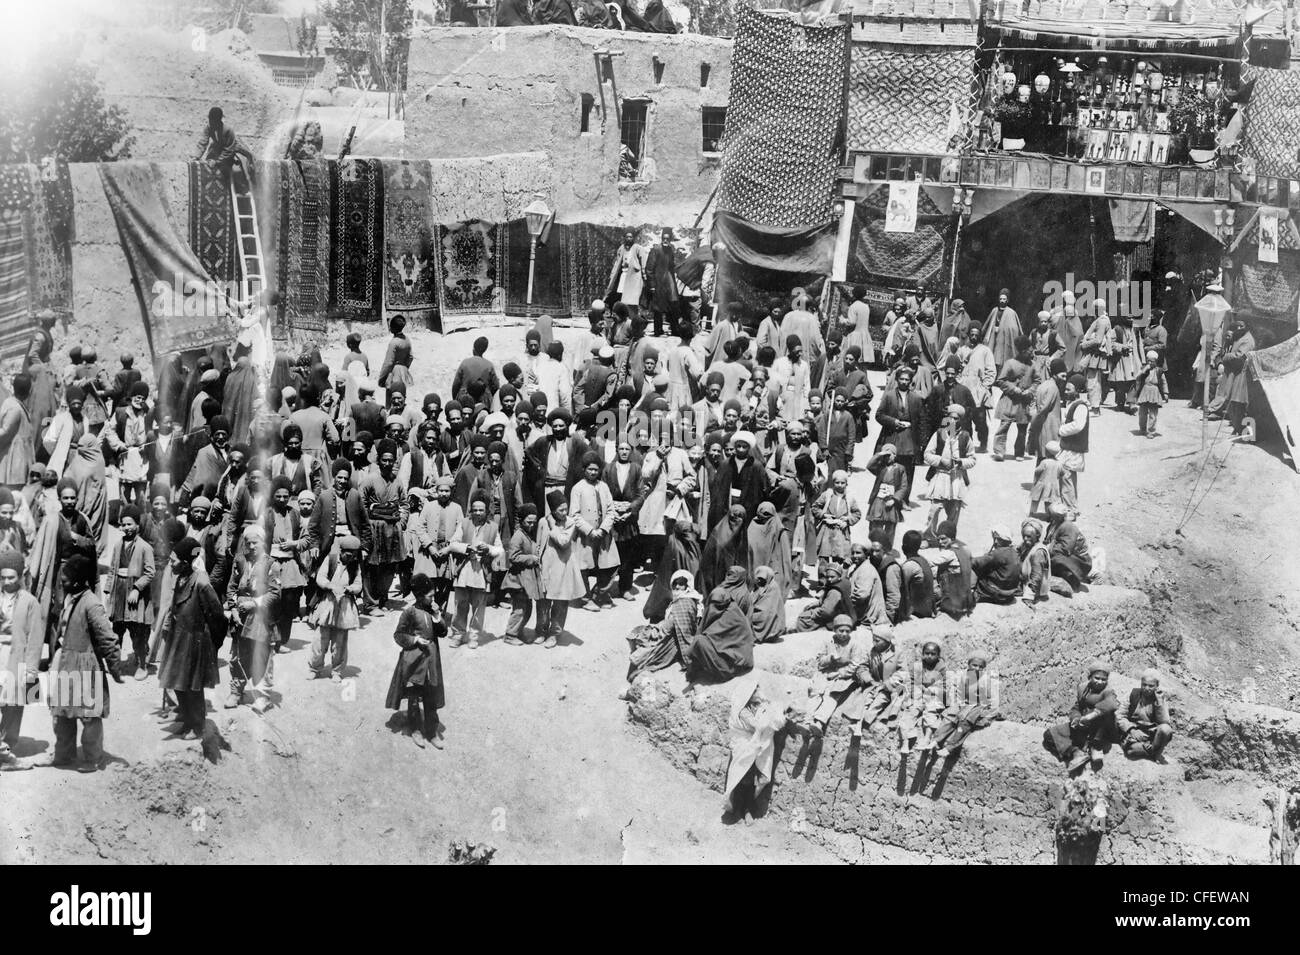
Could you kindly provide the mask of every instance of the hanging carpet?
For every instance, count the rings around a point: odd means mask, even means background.
[[[568,271],[565,267],[564,227],[556,225],[551,228],[546,244],[539,242],[537,246],[532,299],[532,314],[544,312],[553,316],[565,316],[569,314],[571,298],[569,292]],[[508,315],[528,315],[527,295],[531,239],[525,219],[518,219],[505,224],[498,231],[504,233],[505,310]]]
[[[385,308],[390,312],[433,311],[435,304],[434,230],[432,226],[431,163],[427,160],[402,160],[388,163],[384,168],[384,250]]]
[[[382,307],[384,191],[383,168],[380,160],[349,157],[340,162],[330,164],[334,210],[332,214],[333,272],[331,286],[331,303],[342,319],[379,321]]]
[[[208,275],[220,282],[233,282],[238,280],[240,271],[237,243],[237,231],[229,181],[219,167],[200,161],[191,161],[189,165],[189,244]]]
[[[890,189],[882,187],[854,204],[854,230],[857,235],[848,264],[847,277],[850,283],[901,285],[913,287],[918,283],[931,287],[942,281],[945,287],[949,262],[948,252],[953,225],[951,216],[944,214],[924,189],[918,190],[916,230],[911,233],[884,231],[886,207]]]
[[[302,181],[301,242],[296,258],[291,255],[287,265],[287,288],[293,303],[288,309],[289,321],[297,331],[309,334],[324,334],[329,310],[330,283],[332,259],[331,243],[332,181],[328,162],[321,160],[303,160],[296,163]]]
[[[503,239],[506,227],[482,221],[471,221],[434,226],[433,262],[436,278],[437,304],[442,316],[500,313],[504,311],[505,290],[501,283],[503,276]]]
[[[31,291],[33,311],[52,310],[59,316],[70,317],[72,309],[71,247],[74,237],[72,185],[67,164],[59,163],[51,168],[52,178],[42,178],[41,169],[34,165],[27,166],[31,200],[31,232],[29,253],[32,258],[33,287]]]
[[[1246,106],[1242,150],[1245,155],[1255,160],[1257,175],[1300,180],[1300,158],[1297,153],[1300,135],[1300,72],[1247,66],[1242,73],[1242,83],[1255,82]]]
[[[195,251],[190,247],[177,224],[164,191],[161,172],[156,163],[120,162],[98,164],[98,169],[134,281],[150,346],[154,357],[175,352],[228,343],[234,335],[225,305]],[[178,285],[186,292],[181,297],[173,293]]]

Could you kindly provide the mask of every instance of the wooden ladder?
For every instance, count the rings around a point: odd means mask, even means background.
[[[231,171],[231,199],[235,214],[241,267],[241,300],[246,308],[253,307],[254,300],[266,287],[263,252],[251,184],[245,171],[239,163],[235,163]]]

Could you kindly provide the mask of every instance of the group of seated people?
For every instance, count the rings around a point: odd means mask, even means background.
[[[782,708],[765,695],[754,673],[736,682],[728,726],[732,751],[724,791],[724,821],[761,815],[770,796],[777,735],[791,728],[818,741],[837,712],[851,724],[851,746],[856,746],[864,729],[878,722],[897,732],[900,755],[919,752],[922,766],[954,758],[969,735],[1001,718],[998,675],[984,650],[969,652],[965,668],[951,673],[944,667],[938,642],[923,643],[917,660],[901,663],[888,631],[872,630],[868,641],[846,615],[835,619],[831,637],[817,657],[817,676],[810,694],[816,701],[805,711],[791,704]],[[1066,720],[1045,730],[1043,746],[1075,776],[1089,766],[1100,771],[1104,754],[1117,742],[1128,759],[1165,763],[1163,753],[1174,734],[1158,671],[1147,669],[1123,706],[1109,685],[1110,667],[1099,660],[1091,664]]]

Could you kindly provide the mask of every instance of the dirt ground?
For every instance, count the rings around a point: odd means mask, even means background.
[[[832,857],[773,816],[749,826],[721,824],[719,796],[674,768],[628,728],[625,705],[616,699],[626,672],[626,632],[641,621],[640,604],[619,601],[614,609],[571,611],[568,639],[554,650],[503,644],[506,608],[487,611],[488,640],[478,649],[442,650],[447,683],[446,750],[419,750],[382,706],[397,650],[391,639],[395,612],[353,634],[346,682],[306,681],[309,629],[296,629],[291,652],[275,659],[276,705],[264,716],[221,709],[222,688],[210,693],[210,718],[229,746],[215,766],[204,760],[198,745],[164,737],[151,713],[161,697],[155,680],[115,686],[105,736],[111,767],[95,776],[50,769],[0,775],[0,862],[441,862],[454,839],[493,845],[497,862],[829,862]],[[1200,448],[1200,418],[1177,402],[1163,411],[1161,439],[1137,437],[1135,418],[1108,411],[1093,422],[1093,446],[1081,484],[1085,531],[1108,552],[1108,581],[1143,588],[1167,609],[1172,658],[1161,662],[1210,697],[1239,698],[1253,686],[1260,702],[1296,709],[1300,578],[1287,550],[1300,497],[1300,477],[1266,449],[1233,442],[1214,426],[1208,467]],[[973,474],[969,506],[961,518],[961,535],[979,553],[994,523],[1015,524],[1027,508],[1033,462],[994,462],[982,455]],[[414,333],[417,390],[445,391],[476,333]],[[20,754],[44,751],[52,738],[48,712],[36,707],[26,714]],[[521,327],[488,328],[489,357],[501,363],[522,353]],[[869,476],[855,471],[849,489],[865,504]],[[376,371],[383,352],[383,337],[364,343]],[[908,514],[907,528],[924,525],[926,505]],[[883,850],[876,861],[914,861]]]

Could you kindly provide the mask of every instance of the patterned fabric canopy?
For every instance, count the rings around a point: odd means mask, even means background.
[[[848,23],[827,27],[803,26],[794,19],[744,8],[740,12],[732,57],[730,97],[722,146],[723,158],[717,207],[756,224],[784,227],[803,227],[830,221],[835,178],[840,156],[840,132],[847,64]]]
[[[974,66],[974,48],[886,47],[859,43],[854,45],[851,64],[848,112],[848,146],[850,150],[941,154],[951,152],[949,126],[954,106],[961,121],[965,118]]]
[[[1245,155],[1255,160],[1257,175],[1300,179],[1300,108],[1300,72],[1251,67],[1243,71],[1243,82],[1256,81],[1246,108],[1242,147]]]

